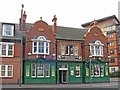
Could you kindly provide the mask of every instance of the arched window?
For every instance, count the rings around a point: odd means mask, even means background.
[[[33,46],[32,53],[35,54],[40,54],[49,55],[49,46],[50,40],[47,40],[46,37],[42,36],[40,36],[36,39],[32,39],[33,43],[32,48]]]
[[[104,45],[98,40],[97,40],[93,43],[89,43],[90,47],[90,52],[92,56],[94,56],[99,57],[99,56],[103,57],[103,47]]]

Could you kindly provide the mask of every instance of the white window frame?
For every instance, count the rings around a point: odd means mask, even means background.
[[[90,45],[90,53],[91,55],[97,57],[95,56],[99,57],[97,56],[103,57],[103,47],[104,45],[98,40],[96,41],[94,42],[96,43],[92,43],[88,44]],[[99,51],[100,54],[97,54],[96,51]],[[100,48],[98,50],[96,47],[96,46]],[[92,49],[92,47],[93,47],[93,48]],[[93,52],[92,53],[92,51],[93,51]]]
[[[2,35],[5,36],[14,36],[14,28],[15,28],[13,24],[3,24],[3,30]],[[4,32],[6,32],[6,28],[5,30],[6,26],[6,25],[10,25],[11,27],[11,35],[8,35]]]
[[[80,69],[80,65],[76,65],[76,72],[79,71],[79,75],[76,75],[76,77],[80,77],[80,72],[81,74]],[[78,66],[79,66],[79,67],[78,68]]]
[[[49,64],[45,64],[45,77],[51,77],[50,76],[50,65]],[[46,70],[46,65],[48,65],[48,76],[46,74],[47,68]]]
[[[0,57],[14,57],[14,43],[4,42],[0,42]],[[3,55],[2,52],[3,48],[2,50],[2,45],[6,45],[6,55]],[[9,49],[9,45],[12,45],[12,55],[9,55],[8,53]]]
[[[100,74],[101,74],[101,77],[104,77],[104,65],[100,65]],[[101,71],[103,72],[102,74]],[[102,70],[101,69],[102,69]],[[103,70],[103,71],[102,71]]]
[[[37,64],[37,77],[44,77],[44,71],[44,64]],[[42,66],[41,65],[43,66],[42,68],[43,68],[42,70],[41,70],[43,74],[43,76],[38,76],[38,65]],[[41,68],[41,67],[40,66],[40,68]]]
[[[94,64],[94,75],[96,77],[100,77],[100,65],[98,64]],[[95,74],[97,72],[96,69],[97,65],[98,67],[98,75]]]
[[[36,64],[34,63],[32,64],[31,65],[31,77],[34,78],[36,77]],[[35,76],[32,75],[33,71],[32,73],[33,69],[33,64],[35,64]]]
[[[0,77],[13,77],[13,66],[14,65],[0,65],[0,73]],[[12,68],[11,72],[12,70],[12,75],[10,76],[8,76],[8,70],[9,72],[8,67],[9,66],[11,66]],[[5,76],[1,76],[2,73],[1,72],[2,71],[1,68],[3,66],[5,66]]]
[[[110,44],[110,46],[114,46],[114,41],[111,41]]]
[[[65,55],[65,44],[61,44],[61,55]]]
[[[109,35],[110,38],[114,38],[114,34],[112,33],[110,34]]]
[[[44,36],[40,36],[36,39],[32,39],[33,43],[32,41],[32,54],[38,54],[49,55],[50,53],[50,49],[49,51],[50,47],[50,40],[47,40]],[[42,53],[43,52],[39,52],[39,43],[44,43],[44,52]],[[34,44],[36,41],[37,45],[37,47],[36,45],[37,50],[38,51],[34,52],[34,46],[35,48]],[[48,47],[48,52],[46,52],[46,50]],[[45,45],[48,43],[48,46]]]

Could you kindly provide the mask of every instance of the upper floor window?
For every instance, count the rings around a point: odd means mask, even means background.
[[[110,26],[108,28],[110,32],[112,30],[112,26]]]
[[[3,28],[2,35],[5,36],[14,36],[14,25],[12,24],[3,24]]]
[[[99,40],[95,41],[95,43],[90,43],[90,51],[92,56],[103,56],[103,44],[99,41],[97,41]]]
[[[78,45],[68,44],[66,46],[66,55],[78,55]]]
[[[0,42],[0,57],[13,57],[14,53],[14,43],[12,43]]]
[[[44,36],[40,36],[36,39],[32,39],[33,41],[33,48],[32,53],[35,54],[49,54],[49,46],[50,48],[49,43],[51,41],[47,40]]]
[[[13,65],[0,65],[0,77],[13,77]]]
[[[114,46],[114,42],[112,40],[110,43],[110,46]]]
[[[110,50],[110,54],[114,54],[114,50]]]
[[[114,34],[110,34],[109,36],[110,38],[114,38]]]

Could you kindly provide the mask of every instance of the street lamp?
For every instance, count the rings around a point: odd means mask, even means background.
[[[91,63],[92,55],[89,56],[90,60],[90,85],[92,85],[92,81],[91,72]]]

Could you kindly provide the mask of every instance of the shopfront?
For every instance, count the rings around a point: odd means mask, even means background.
[[[23,65],[23,82],[24,84],[33,83],[35,84],[40,83],[38,84],[43,83],[47,83],[51,84],[54,83],[52,84],[56,83],[56,73],[55,73],[56,71],[55,60],[49,60],[42,58],[39,58],[35,59],[28,59],[24,60]]]
[[[82,61],[78,61],[74,60],[73,61],[63,60],[58,60],[57,64],[57,68],[58,72],[57,70],[58,76],[57,75],[58,81],[56,82],[62,84],[67,83],[65,84],[74,83],[82,83]]]
[[[83,82],[86,83],[92,83],[96,82],[94,83],[99,82],[109,82],[110,80],[109,71],[109,67],[108,62],[104,61],[97,60],[93,60],[93,62],[92,60],[90,64],[90,61],[85,61],[83,66],[85,66],[83,68],[85,72],[84,75],[85,73],[84,77],[85,75],[84,80]]]

